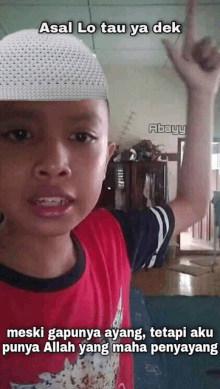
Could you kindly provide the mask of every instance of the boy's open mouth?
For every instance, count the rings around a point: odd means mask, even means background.
[[[31,203],[32,205],[33,212],[38,216],[45,217],[60,217],[70,210],[74,202],[74,200],[69,200],[62,198],[39,198],[41,199],[35,201]]]
[[[33,203],[47,207],[62,206],[64,206],[70,203],[70,200],[66,199],[67,198],[53,197],[42,197],[40,198]]]
[[[63,215],[70,210],[75,200],[72,195],[58,187],[42,187],[35,196],[31,198],[29,202],[33,211],[37,216],[50,217],[58,217]]]

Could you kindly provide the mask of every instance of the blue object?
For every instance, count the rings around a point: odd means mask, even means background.
[[[198,296],[191,297],[185,296],[166,296],[148,297],[140,292],[138,289],[133,287],[130,292],[131,328],[143,328],[147,335],[146,340],[140,343],[146,342],[148,346],[151,343],[193,343],[197,344],[206,343],[219,343],[220,339],[220,297]],[[152,356],[150,350],[146,353],[133,353],[134,365],[135,389],[220,389],[220,360],[219,355],[212,356],[210,353],[195,353],[191,356],[186,353],[180,353],[176,356],[172,353],[158,352]],[[192,338],[188,336],[177,341],[172,338],[155,338],[151,339],[149,331],[150,327],[159,328],[183,328],[185,325],[189,334],[191,329],[200,327],[214,330],[214,338]]]

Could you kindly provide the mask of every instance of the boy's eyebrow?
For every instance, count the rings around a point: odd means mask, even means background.
[[[11,107],[6,109],[1,107],[0,108],[0,114],[5,118],[14,119],[10,117],[11,114],[15,114],[18,117],[22,117],[28,119],[34,118],[36,115],[36,111],[28,111],[15,108],[11,108]]]
[[[1,107],[0,105],[0,112],[2,111],[7,112],[6,115],[8,115],[11,113],[19,114],[19,115],[24,117],[27,118],[31,118],[35,116],[39,116],[39,114],[43,113],[39,110],[35,110],[37,109],[31,110],[21,109],[16,107],[10,106],[6,106]],[[85,120],[102,123],[102,119],[97,113],[93,112],[86,112],[86,113],[71,115],[67,115],[67,119],[71,119],[74,121],[81,121]]]
[[[72,119],[74,121],[81,121],[85,120],[93,122],[99,122],[101,124],[103,123],[102,118],[96,113],[88,112],[80,115],[68,115],[68,118]]]

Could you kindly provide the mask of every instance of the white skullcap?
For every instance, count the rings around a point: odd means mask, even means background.
[[[19,31],[6,36],[0,41],[0,100],[72,100],[77,101],[94,98],[101,99],[107,99],[107,82],[101,67],[96,57],[86,45],[81,40],[74,36],[69,34],[59,34],[45,33],[39,34],[37,29],[28,29]]]

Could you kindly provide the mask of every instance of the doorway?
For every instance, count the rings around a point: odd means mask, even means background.
[[[189,252],[187,253],[201,254],[199,253],[208,254],[212,254],[214,249],[214,208],[212,203],[210,201],[209,208],[207,213],[203,219],[180,234],[178,238],[178,242],[180,246],[180,251],[184,253]],[[214,140],[212,143],[212,160],[211,183],[211,188],[213,194],[215,190],[216,191],[220,191],[220,138],[214,138]],[[178,164],[178,176],[179,178],[179,173],[182,162],[185,142],[185,138],[178,138],[178,153],[179,157]],[[220,249],[218,241],[217,243],[217,250]]]

